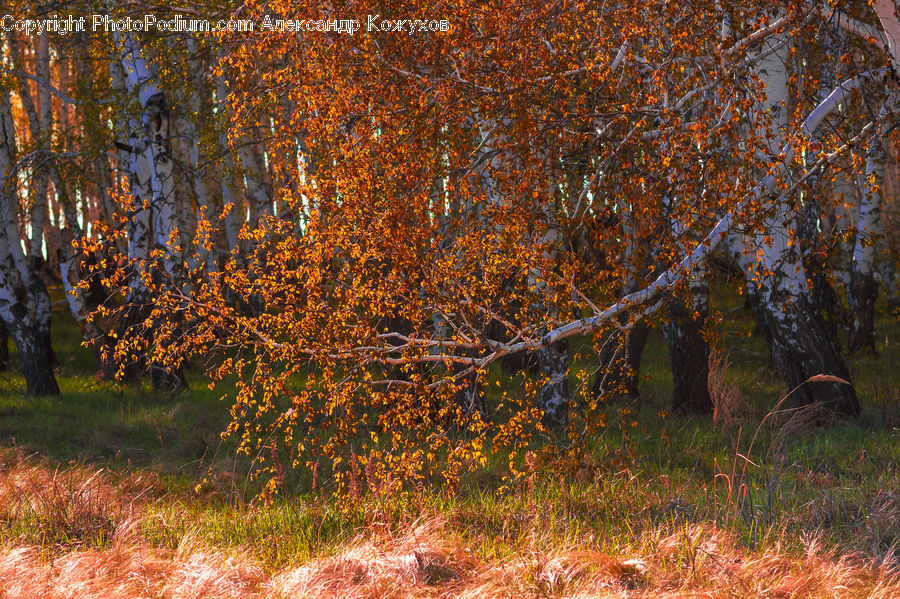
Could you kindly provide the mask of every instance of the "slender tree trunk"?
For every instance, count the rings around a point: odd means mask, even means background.
[[[771,243],[757,239],[752,251],[744,250],[745,254],[762,256],[759,265],[750,269],[748,277],[759,281],[756,308],[759,318],[765,329],[773,368],[785,378],[789,388],[799,387],[791,398],[796,406],[819,403],[837,413],[856,417],[861,409],[853,386],[829,382],[805,383],[810,377],[821,374],[835,376],[852,383],[849,372],[840,355],[835,341],[822,317],[811,304],[805,272],[795,243],[789,241],[790,232],[796,227],[789,215],[790,208],[783,205],[766,229],[772,232]]]
[[[487,405],[483,387],[479,381],[478,374],[474,372],[466,376],[460,383],[456,393],[456,400],[461,409],[464,416],[472,416],[477,413],[485,420],[488,416]],[[465,366],[456,365],[454,368],[458,370],[465,368]]]
[[[10,358],[8,344],[9,336],[9,332],[2,318],[0,318],[0,372],[7,372],[10,366]]]
[[[805,195],[799,214],[797,234],[799,240],[803,263],[810,285],[809,295],[812,309],[822,316],[832,339],[837,343],[838,326],[845,320],[847,315],[842,300],[835,290],[827,274],[829,269],[826,262],[837,242],[831,228],[826,224],[833,220],[830,205],[820,203],[814,191]],[[827,28],[823,30],[824,64],[818,97],[819,103],[826,101],[832,89],[840,84],[837,74],[842,56],[847,52],[847,41],[845,33],[835,25],[830,32]],[[808,189],[815,190],[823,184],[819,173],[808,179]],[[811,133],[811,139],[817,140],[821,138],[819,130]],[[808,167],[815,159],[811,156],[807,156]]]
[[[873,272],[861,270],[854,262],[850,276],[850,285],[848,291],[848,299],[854,315],[850,328],[849,343],[849,349],[853,352],[865,351],[875,353],[874,319],[875,313],[875,304],[880,284],[875,279]]]
[[[676,294],[669,303],[669,320],[663,323],[662,331],[668,342],[673,383],[672,412],[679,413],[711,414],[714,408],[708,386],[710,348],[703,336],[703,330],[709,311],[709,291],[706,279],[706,266],[697,264],[688,272],[688,298]],[[684,237],[685,230],[675,210],[679,198],[667,194],[664,205],[668,214],[669,230],[675,241]]]
[[[119,323],[118,338],[139,337],[149,334],[142,326],[148,315],[152,294],[144,282],[144,275],[149,269],[152,210],[149,169],[145,156],[133,151],[129,157],[129,189],[132,199],[133,216],[129,220],[128,254],[129,262],[134,270],[130,275],[128,295],[122,319]],[[140,379],[145,369],[146,364],[144,359],[135,355],[123,368],[125,378],[136,381]],[[132,134],[131,140],[133,149],[138,142],[136,135]]]
[[[544,425],[561,428],[567,424],[569,407],[572,402],[572,395],[568,379],[569,367],[569,344],[567,339],[559,342],[543,346],[535,352],[542,383],[539,393],[539,404],[544,411]],[[557,220],[555,211],[544,208],[544,219],[549,227],[540,240],[545,250],[546,256],[556,262],[558,258],[561,238],[560,224]],[[546,179],[549,183],[548,194],[551,198],[559,198],[559,189],[556,169],[553,161],[546,154],[543,158]],[[548,301],[546,306],[538,305],[537,309],[543,311],[545,320],[556,319],[559,315],[558,307]],[[491,163],[495,171],[503,167],[499,161],[500,157],[498,154]],[[530,278],[537,283],[536,287],[546,289],[545,283],[532,274]],[[484,145],[490,148],[492,139]]]
[[[33,282],[22,290],[21,280],[13,263],[10,247],[19,244],[19,239],[9,239],[7,233],[8,229],[0,230],[0,317],[5,323],[4,332],[8,331],[18,349],[19,359],[28,394],[37,396],[59,394],[59,388],[53,372],[53,361],[50,348],[49,331],[42,327],[34,306],[45,303],[39,298],[35,302],[35,294],[40,294],[41,288]],[[3,212],[7,212],[8,194],[4,189],[2,196]],[[5,336],[3,342],[3,352],[6,352]],[[19,299],[23,296],[27,298],[25,304]]]
[[[0,290],[0,315],[7,323],[7,327],[16,345],[22,370],[26,383],[28,395],[42,396],[59,394],[60,390],[56,381],[47,347],[33,323],[29,322],[26,309],[21,304],[13,303]]]
[[[21,293],[17,289],[18,278],[9,248],[20,243],[18,239],[9,239],[6,228],[0,232],[1,241],[0,246],[0,312],[0,317],[3,321],[18,350],[20,362],[28,393],[32,395],[42,395],[59,394],[59,389],[53,371],[53,362],[50,350],[49,329],[45,329],[42,320],[37,317],[41,310],[49,310],[49,300],[44,300],[41,295],[46,295],[46,290],[41,282],[37,285],[38,277],[31,277],[31,283]],[[2,194],[3,213],[7,212],[8,194],[5,190]],[[18,298],[23,295],[29,299],[31,304],[40,308],[31,307]],[[4,352],[6,348],[5,339],[3,339]]]
[[[215,216],[206,182],[204,170],[201,165],[201,149],[198,129],[193,120],[194,115],[200,115],[202,110],[202,92],[204,88],[202,76],[203,70],[199,61],[196,56],[198,51],[196,40],[192,37],[188,37],[188,50],[190,54],[188,60],[189,67],[194,74],[193,84],[190,93],[190,105],[192,114],[184,118],[185,129],[190,145],[189,157],[191,162],[193,179],[193,186],[197,201],[197,223],[204,217],[208,220],[212,229],[208,237],[200,234],[199,229],[195,241],[198,263],[203,265],[208,273],[215,271]]]
[[[162,284],[163,289],[177,284],[180,279],[181,248],[174,234],[177,230],[177,218],[171,149],[169,140],[170,114],[166,96],[156,85],[136,39],[131,33],[117,34],[117,41],[123,51],[123,64],[128,85],[138,96],[144,111],[143,118],[145,146],[133,145],[132,156],[133,171],[144,170],[149,176],[149,181],[139,180],[139,192],[133,195],[147,206],[146,197],[149,191],[152,210],[152,236],[156,246],[163,250],[162,265],[170,281]],[[150,359],[151,378],[154,388],[174,392],[185,387],[186,380],[182,371],[173,369]],[[142,306],[128,315],[130,319],[140,319],[145,313],[147,306]],[[168,326],[178,326],[172,319]],[[152,338],[149,347],[153,347]]]
[[[669,345],[671,368],[673,379],[673,396],[672,409],[674,413],[710,414],[714,410],[708,387],[710,349],[702,335],[703,321],[694,317],[690,310],[677,302],[670,310],[671,323],[663,328]]]
[[[260,156],[262,152],[258,143],[245,140],[238,148],[238,156],[240,161],[247,194],[250,200],[251,216],[250,221],[256,229],[267,219],[273,216],[273,210],[271,189],[266,179],[267,174]],[[267,258],[255,242],[251,242],[249,251],[256,257],[250,270],[252,280],[258,277],[256,273],[265,271]],[[265,311],[265,302],[259,294],[253,294],[250,298],[250,306],[254,313],[261,314]]]
[[[566,425],[571,397],[571,392],[568,380],[568,340],[564,340],[541,348],[536,352],[542,383],[539,393],[539,404],[545,412],[543,420],[544,424],[553,427],[562,427]]]
[[[62,207],[66,226],[57,228],[60,260],[60,274],[68,303],[85,342],[91,344],[97,363],[98,375],[105,379],[114,375],[114,369],[102,356],[106,341],[106,334],[88,318],[89,312],[80,283],[79,263],[82,257],[72,243],[83,238],[83,232],[79,224],[78,212],[69,195],[55,163],[51,162],[39,169],[35,176],[38,180],[33,217],[33,228],[42,227],[47,213],[48,182],[52,181],[58,205]],[[33,139],[48,149],[53,125],[53,112],[48,88],[42,85],[40,96],[40,114],[35,108],[28,86],[21,79],[19,85],[20,99],[27,115]],[[49,49],[46,45],[47,36],[42,36],[39,76],[50,82]],[[44,238],[36,235],[32,237],[31,249],[33,262],[41,254]],[[54,360],[52,347],[47,347],[47,354]],[[49,331],[45,336],[49,345]]]
[[[49,345],[41,342],[40,334],[24,320],[13,321],[10,328],[19,354],[19,359],[29,395],[39,396],[56,395],[60,392],[53,370],[51,358],[48,352]]]
[[[18,348],[21,366],[29,393],[35,395],[58,394],[59,390],[52,368],[53,358],[50,343],[50,299],[43,282],[28,262],[24,254],[16,221],[14,177],[10,176],[15,159],[16,139],[9,93],[7,89],[0,87],[0,176],[6,184],[0,187],[0,315]]]
[[[825,261],[825,255],[830,252],[826,245],[828,241],[821,238],[827,233],[817,226],[821,210],[819,203],[815,198],[807,198],[801,212],[798,231],[803,259],[803,265],[810,282],[810,301],[812,308],[822,315],[831,336],[836,340],[838,327],[846,317],[846,312],[840,297],[832,285],[827,275],[828,267]]]
[[[70,310],[82,335],[83,340],[90,345],[95,357],[97,377],[102,380],[114,378],[116,367],[112,360],[103,357],[112,345],[108,336],[90,317],[90,311],[82,284],[80,269],[84,256],[75,246],[75,240],[83,240],[84,234],[77,222],[77,214],[56,167],[51,167],[51,175],[59,204],[62,206],[67,226],[57,229],[60,251],[59,267],[64,290]]]
[[[32,202],[30,219],[31,237],[27,244],[27,259],[33,269],[39,270],[43,265],[44,224],[47,217],[49,176],[47,166],[51,155],[47,154],[39,157],[29,186]],[[28,118],[32,141],[39,149],[49,151],[52,128],[52,106],[49,89],[45,86],[38,86],[38,97],[40,104],[40,115],[34,103],[29,86],[24,77],[18,76],[19,99]],[[37,76],[45,81],[50,82],[49,36],[40,36],[37,60]],[[7,43],[12,61],[18,68],[23,69],[19,48],[19,41],[11,31],[7,37]]]
[[[669,308],[670,321],[663,325],[663,332],[668,342],[670,353],[671,370],[673,377],[673,399],[672,408],[674,413],[711,414],[714,408],[708,386],[710,348],[702,333],[708,313],[708,287],[701,277],[703,273],[695,273],[690,286],[691,296],[691,305],[687,305],[682,298],[674,297]]]
[[[883,181],[883,167],[884,153],[882,144],[877,140],[871,140],[862,197],[860,202],[855,245],[851,268],[848,298],[853,315],[849,339],[849,349],[854,352],[865,350],[875,353],[874,325],[875,306],[879,285],[875,278],[875,246],[878,236],[881,232],[880,221],[881,185]]]
[[[618,399],[635,399],[639,397],[640,364],[643,351],[650,329],[644,320],[629,324],[627,314],[619,318],[620,325],[628,328],[614,332],[602,348],[599,357],[600,367],[595,377],[592,390],[595,398]],[[617,211],[622,234],[627,244],[624,253],[624,265],[626,274],[622,290],[623,296],[633,292],[638,288],[638,281],[644,268],[639,245],[637,228],[633,212],[627,201],[620,198],[618,202]]]
[[[32,214],[32,233],[29,250],[29,255],[34,268],[40,268],[43,262],[44,223],[47,217],[49,174],[46,167],[41,167],[34,175],[35,179]],[[45,86],[39,86],[40,118],[39,137],[34,140],[45,149],[50,149],[53,120],[53,111],[49,88]],[[49,37],[41,35],[39,45],[38,76],[48,82],[51,80]]]
[[[885,293],[887,297],[888,309],[888,314],[895,314],[900,315],[900,286],[898,286],[896,271],[892,256],[889,256],[878,263],[878,270],[881,276],[881,284],[884,288]]]
[[[26,240],[28,255],[24,253],[18,239],[26,239],[19,234],[16,202],[5,196],[5,207],[3,211],[3,221],[8,239],[8,249],[14,266],[31,292],[29,299],[30,305],[34,310],[34,323],[50,360],[55,363],[55,356],[50,343],[51,305],[48,292],[39,272],[42,265],[43,228],[47,211],[48,169],[43,163],[35,172],[34,181],[32,224],[32,239],[30,243]],[[28,88],[21,77],[19,83],[21,102],[29,118],[30,128],[34,142],[49,149],[49,128],[52,123],[49,93],[41,92],[42,107],[40,121]],[[11,165],[15,157],[15,134],[7,92],[5,92],[3,102],[7,146],[5,158]],[[49,48],[47,39],[42,37],[40,46],[39,75],[49,72]],[[14,35],[10,34],[7,41],[14,61],[18,61],[18,45]],[[2,193],[13,193],[11,189]]]
[[[119,174],[127,170],[128,176],[128,190],[132,200],[131,208],[133,213],[128,222],[129,226],[127,255],[129,263],[134,270],[129,279],[129,288],[126,307],[119,325],[118,338],[125,338],[133,333],[144,319],[146,307],[151,300],[151,294],[143,282],[149,263],[151,238],[152,208],[151,176],[145,155],[138,151],[138,123],[136,118],[130,117],[126,120],[121,118],[117,123],[117,132],[128,136],[131,151],[120,148],[119,159],[120,165]],[[110,73],[114,91],[123,96],[127,93],[127,85],[125,79],[125,68],[118,58],[111,58],[110,63]],[[139,379],[143,368],[142,360],[135,359],[125,369],[125,376],[130,379]]]
[[[635,399],[639,397],[640,364],[643,350],[651,328],[643,321],[636,322],[625,332],[617,331],[613,333],[601,350],[599,357],[600,367],[595,376],[592,391],[595,397],[615,400],[624,398]],[[627,325],[627,319],[621,319],[620,324]]]
[[[257,143],[245,139],[238,149],[238,155],[241,163],[247,191],[258,221],[273,214],[271,191],[266,179],[266,171],[255,147]]]
[[[223,162],[221,184],[222,205],[225,216],[225,235],[229,252],[237,267],[244,268],[246,264],[240,233],[242,226],[245,221],[245,206],[235,192],[236,186],[235,178],[238,171],[232,150],[228,142],[227,129],[228,121],[224,113],[229,95],[228,85],[223,75],[216,77],[216,96],[220,110],[223,114],[222,120],[219,124],[221,131],[219,138],[219,148],[223,156]],[[224,58],[224,50],[219,48],[219,60]],[[230,289],[228,294],[233,300],[235,295]]]

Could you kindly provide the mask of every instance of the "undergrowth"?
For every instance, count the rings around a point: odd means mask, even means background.
[[[189,393],[161,396],[144,387],[95,382],[88,350],[78,347],[75,327],[60,317],[55,324],[57,354],[64,357],[57,370],[63,394],[56,398],[26,398],[14,369],[0,380],[0,589],[10,596],[31,597],[15,571],[45,572],[48,563],[71,562],[70,579],[56,578],[59,590],[83,583],[86,596],[137,596],[137,579],[157,596],[409,596],[423,593],[450,596],[550,596],[715,594],[726,587],[730,596],[829,596],[842,585],[860,596],[897,596],[900,586],[900,377],[890,365],[900,363],[896,321],[878,322],[879,355],[855,357],[850,365],[865,410],[858,422],[826,422],[812,413],[776,406],[786,392],[770,371],[758,339],[729,339],[713,361],[715,418],[669,416],[664,341],[653,333],[646,351],[641,403],[610,406],[609,426],[578,453],[554,460],[535,454],[523,458],[524,476],[513,482],[503,478],[509,465],[496,460],[450,495],[422,488],[399,497],[368,492],[351,502],[334,500],[326,482],[287,476],[282,494],[268,506],[252,501],[259,490],[248,477],[249,461],[234,457],[234,447],[218,436],[227,423],[227,405],[195,373]],[[94,592],[77,574],[93,560],[116,564],[93,579],[108,581]],[[207,595],[184,591],[207,579]]]

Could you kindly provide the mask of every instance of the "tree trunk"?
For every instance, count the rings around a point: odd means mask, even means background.
[[[120,172],[126,170],[121,166],[127,163],[128,181],[128,191],[131,196],[133,214],[129,219],[128,250],[128,262],[133,271],[130,276],[128,294],[122,316],[117,324],[117,338],[126,340],[135,333],[139,338],[145,334],[141,325],[146,316],[146,308],[151,298],[150,290],[144,285],[144,275],[149,265],[152,219],[152,197],[150,168],[145,155],[137,151],[139,143],[137,118],[120,119],[117,129],[122,133],[127,133],[131,150],[120,150]],[[127,92],[125,65],[117,58],[110,61],[110,73],[114,91],[124,96]],[[141,378],[145,364],[145,359],[135,356],[120,368],[126,379],[137,381]]]
[[[798,233],[804,269],[810,282],[810,297],[811,307],[822,315],[831,337],[836,341],[839,324],[844,321],[846,315],[842,301],[832,285],[827,275],[828,269],[825,259],[832,251],[826,246],[830,243],[824,236],[831,234],[819,227],[821,207],[818,201],[813,197],[808,197],[801,210],[798,227]]]
[[[555,428],[560,428],[566,426],[571,395],[568,379],[568,339],[536,350],[542,384],[539,394],[539,405],[544,411],[543,421],[545,425]]]
[[[182,252],[175,234],[178,229],[174,179],[170,140],[170,113],[166,96],[155,84],[153,75],[141,53],[141,46],[130,33],[115,36],[124,54],[122,60],[129,88],[137,94],[144,110],[142,119],[144,136],[143,163],[138,160],[137,168],[132,167],[132,171],[143,170],[149,172],[149,191],[146,183],[142,182],[139,193],[132,191],[136,202],[150,191],[152,211],[152,235],[156,248],[163,250],[162,265],[170,281],[159,286],[164,289],[179,284],[181,277],[180,266],[183,262]],[[150,358],[151,378],[155,390],[176,391],[186,386],[186,380],[180,368],[174,370]],[[132,163],[137,157],[137,144],[133,144]],[[148,347],[152,352],[154,341],[151,337]]]
[[[803,265],[810,283],[809,295],[812,309],[822,316],[828,328],[829,336],[837,343],[837,330],[848,317],[841,298],[835,290],[828,275],[829,269],[827,262],[839,242],[829,224],[834,222],[833,206],[826,202],[823,206],[815,192],[805,195],[803,205],[800,210],[797,230]],[[847,51],[848,45],[845,33],[837,26],[823,32],[824,66],[819,84],[818,100],[820,104],[828,99],[831,90],[840,84],[837,74],[841,69],[841,58]],[[818,189],[824,184],[821,173],[817,173],[808,179],[809,189]],[[811,154],[805,157],[807,168],[811,167],[816,158]],[[810,133],[812,140],[821,141],[819,130]],[[839,182],[835,179],[834,186],[836,192],[839,188]],[[848,186],[848,193],[852,191]]]
[[[194,191],[197,202],[197,223],[203,217],[207,218],[213,228],[208,237],[199,234],[195,234],[196,250],[199,264],[191,265],[195,267],[203,266],[208,274],[215,270],[215,221],[214,209],[210,202],[210,195],[206,182],[204,169],[205,157],[201,153],[201,142],[197,125],[193,122],[194,115],[201,115],[203,108],[201,90],[205,92],[203,75],[204,70],[197,58],[198,51],[196,41],[192,36],[187,39],[187,46],[189,51],[188,64],[193,74],[192,87],[189,98],[191,114],[184,117],[185,134],[189,138],[190,148],[189,154]]]
[[[9,333],[4,321],[0,318],[0,372],[4,372],[8,371],[10,364],[10,360],[8,344]]]
[[[28,395],[42,396],[59,394],[60,390],[53,372],[51,357],[48,353],[50,342],[39,331],[23,322],[18,322],[10,328],[18,350],[22,371],[27,384]]]
[[[711,414],[714,408],[708,386],[710,349],[702,333],[709,311],[709,292],[706,274],[706,266],[696,265],[688,273],[688,298],[676,294],[668,304],[669,320],[663,323],[662,331],[668,342],[670,355],[670,368],[673,378],[673,389],[672,412],[677,413]],[[676,241],[686,234],[685,228],[672,212],[678,196],[667,196],[665,202],[666,210],[669,214],[670,230]]]
[[[238,267],[244,267],[244,253],[239,235],[244,219],[244,206],[235,193],[235,174],[237,170],[233,154],[228,142],[226,131],[226,123],[224,119],[219,125],[222,131],[219,136],[219,145],[223,158],[223,166],[221,172],[221,193],[223,210],[226,214],[225,221],[225,229],[228,248]],[[220,104],[220,109],[224,108],[229,92],[224,76],[220,75],[216,80],[216,91],[217,99]],[[220,61],[225,55],[220,48],[219,53]]]
[[[456,394],[456,401],[461,408],[464,416],[471,416],[478,412],[483,420],[487,418],[488,414],[486,399],[483,386],[480,384],[477,373],[473,372],[465,377],[459,384]],[[457,370],[465,368],[465,366],[457,365],[453,367]]]
[[[81,284],[82,280],[79,270],[79,264],[82,260],[82,253],[75,250],[71,236],[71,230],[68,226],[66,229],[58,231],[61,249],[59,260],[59,266],[63,287],[70,310],[82,335],[82,339],[90,346],[94,354],[96,367],[95,375],[100,380],[110,380],[114,378],[116,371],[116,366],[112,360],[104,358],[104,352],[108,352],[113,345],[106,332],[91,319],[85,292]]]
[[[710,348],[702,334],[708,311],[707,290],[705,286],[694,290],[694,306],[688,306],[678,297],[674,298],[669,309],[670,321],[663,326],[663,332],[668,342],[670,353],[671,370],[673,377],[673,398],[672,407],[673,413],[711,414],[714,408],[708,386]]]
[[[634,324],[625,334],[618,331],[609,339],[600,352],[600,367],[596,375],[592,389],[595,397],[613,399],[629,398],[633,399],[639,397],[639,380],[641,356],[650,330],[649,326],[642,320]]]
[[[172,393],[189,388],[187,382],[183,369],[179,368],[175,369],[171,369],[158,364],[151,364],[151,381],[153,389]]]
[[[51,359],[48,351],[50,344],[48,339],[36,324],[26,305],[21,303],[12,283],[14,278],[11,260],[8,253],[4,256],[0,256],[0,317],[3,321],[18,350],[19,358],[29,395],[47,395],[60,393],[54,376]]]
[[[815,403],[820,404],[839,414],[855,417],[860,414],[860,404],[852,385],[832,382],[817,382],[802,384],[811,377],[820,374],[836,376],[850,382],[851,377],[823,320],[811,307],[805,297],[796,299],[791,305],[780,306],[772,303],[762,303],[758,306],[769,331],[771,363],[783,375],[790,389],[798,387],[791,398],[795,406],[805,406]]]
[[[878,237],[882,232],[880,215],[881,189],[883,178],[884,149],[879,140],[875,139],[870,142],[864,186],[858,214],[856,239],[852,263],[848,299],[853,315],[850,332],[849,347],[853,352],[865,350],[875,353],[874,324],[875,303],[879,286],[874,277],[875,265],[875,245]]]
[[[35,174],[35,190],[32,213],[32,236],[29,252],[30,256],[35,263],[39,263],[43,253],[44,241],[43,237],[44,223],[47,217],[48,205],[48,193],[49,174],[46,168],[41,167]],[[39,86],[40,118],[39,132],[42,137],[36,137],[34,141],[49,150],[51,146],[53,119],[53,111],[50,91],[47,86]],[[49,36],[40,36],[38,70],[38,76],[49,82],[51,78]]]
[[[777,191],[770,194],[770,215],[755,235],[739,239],[735,235],[731,239],[750,286],[756,287],[756,309],[759,320],[764,324],[773,368],[781,372],[793,392],[792,400],[796,406],[820,404],[837,413],[857,417],[860,409],[850,375],[822,318],[813,307],[807,277],[798,246],[796,209]],[[769,156],[781,155],[782,133],[791,112],[788,88],[790,55],[793,43],[788,34],[777,34],[764,45],[756,66],[757,73],[765,86],[765,94],[758,120],[757,131],[767,142]],[[819,374],[839,377],[847,381],[847,385],[831,382],[805,383],[809,378]],[[808,119],[803,126],[813,132],[816,124]],[[774,136],[768,132],[769,125],[775,132]]]
[[[887,256],[878,263],[878,270],[881,277],[881,284],[887,299],[888,309],[887,313],[890,315],[900,316],[900,300],[900,287],[897,283],[897,276],[893,260],[894,256]]]
[[[48,360],[51,367],[57,363],[55,353],[52,348],[51,333],[52,304],[50,298],[49,293],[44,282],[38,273],[34,269],[30,269],[30,275],[29,290],[32,296],[35,300],[36,312],[36,320],[37,334],[39,341],[44,347],[41,355]]]
[[[810,297],[808,283],[796,243],[791,242],[791,231],[796,229],[791,207],[779,202],[776,213],[765,226],[765,231],[773,231],[770,238],[759,237],[746,239],[742,252],[744,256],[757,256],[760,262],[747,269],[748,284],[757,287],[755,309],[758,322],[762,323],[770,351],[771,365],[785,378],[789,388],[799,387],[792,396],[793,405],[801,406],[818,403],[837,413],[855,417],[861,411],[853,386],[830,382],[803,383],[814,375],[836,376],[851,383],[850,374],[841,357],[835,340],[821,315],[815,308]]]
[[[50,347],[50,319],[51,303],[44,283],[31,267],[22,250],[21,238],[16,220],[16,194],[10,185],[0,186],[0,316],[4,321],[17,347],[29,394],[37,395],[58,394],[59,390],[52,369],[52,351]],[[10,177],[15,160],[16,138],[8,89],[0,87],[0,172]]]
[[[854,316],[851,324],[849,338],[849,350],[852,352],[867,351],[875,354],[874,320],[875,312],[875,304],[879,287],[872,271],[866,271],[860,269],[855,262],[851,269],[848,298],[850,306]]]

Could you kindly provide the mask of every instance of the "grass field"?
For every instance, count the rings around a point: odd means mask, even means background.
[[[765,346],[756,337],[728,337],[723,388],[732,411],[714,424],[707,418],[661,417],[668,407],[670,379],[665,342],[654,331],[643,359],[642,403],[634,408],[640,425],[628,431],[626,440],[613,420],[578,467],[562,474],[536,464],[524,483],[500,493],[500,466],[468,480],[453,497],[427,491],[402,499],[371,497],[349,504],[300,486],[289,488],[268,508],[252,501],[257,490],[247,477],[248,466],[218,434],[227,424],[227,406],[193,373],[191,391],[174,396],[158,395],[146,388],[95,382],[90,351],[79,347],[76,329],[61,311],[54,324],[61,397],[28,398],[15,368],[0,376],[0,597],[591,597],[595,596],[662,597],[900,597],[900,324],[886,319],[878,322],[879,356],[857,357],[850,364],[865,410],[859,422],[820,427],[786,413],[762,420],[786,391],[767,365]],[[752,328],[745,313],[734,309],[720,326],[746,332]],[[204,477],[209,480],[198,494],[194,488]]]

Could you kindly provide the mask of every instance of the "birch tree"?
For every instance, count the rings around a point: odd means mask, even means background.
[[[15,171],[17,141],[8,88],[0,86],[0,174],[2,181],[0,192],[0,316],[16,345],[23,373],[29,394],[40,395],[59,394],[59,388],[54,376],[50,351],[50,302],[46,287],[25,257],[18,225],[17,187],[18,177]]]
[[[749,284],[754,285],[758,300],[756,305],[767,332],[772,364],[782,372],[791,388],[798,386],[814,375],[824,373],[850,381],[850,375],[820,315],[813,311],[806,274],[802,264],[796,232],[798,215],[777,186],[761,208],[771,214],[754,236],[732,236],[732,251],[747,253],[750,259],[740,261],[745,265]],[[757,126],[766,129],[762,135],[768,142],[768,160],[772,165],[782,151],[790,118],[788,58],[793,42],[789,35],[779,34],[768,39],[759,51],[758,70],[763,86],[764,97],[756,118]],[[805,385],[797,391],[797,401],[802,404],[823,403],[844,414],[859,415],[859,404],[852,386],[839,383],[818,383]]]
[[[529,441],[521,433],[522,422],[566,421],[576,430],[601,425],[599,401],[573,402],[564,397],[570,363],[563,346],[575,335],[590,335],[622,317],[627,324],[647,316],[636,298],[655,299],[682,275],[676,267],[647,287],[639,253],[666,223],[660,219],[663,191],[691,198],[698,190],[697,177],[686,176],[675,191],[658,169],[657,159],[700,166],[706,181],[727,195],[747,187],[748,165],[725,172],[721,138],[737,130],[719,110],[694,110],[695,118],[682,118],[704,89],[739,95],[735,107],[748,107],[738,78],[729,79],[710,55],[700,32],[721,17],[715,3],[674,10],[673,44],[657,44],[659,8],[635,3],[569,10],[564,4],[527,2],[488,18],[472,8],[458,16],[468,26],[448,35],[422,36],[421,44],[380,36],[331,36],[326,45],[297,43],[291,36],[271,35],[233,45],[222,66],[240,74],[229,79],[228,95],[237,128],[274,119],[273,135],[293,140],[301,118],[310,155],[323,157],[298,189],[313,207],[302,237],[282,226],[248,229],[257,250],[221,273],[222,287],[204,286],[186,303],[175,290],[157,289],[157,307],[183,312],[195,328],[172,349],[180,355],[206,351],[221,342],[252,352],[256,373],[241,379],[235,429],[249,447],[256,443],[253,423],[288,398],[293,407],[275,427],[304,427],[321,417],[320,404],[341,434],[325,438],[312,432],[309,444],[336,461],[351,437],[363,430],[392,430],[397,450],[412,455],[424,436],[454,460],[480,459],[486,436],[520,448]],[[471,375],[491,383],[491,364],[519,353],[537,354],[544,376],[526,381],[528,393],[496,401],[488,423],[462,409],[455,391]],[[572,233],[607,209],[633,220],[612,234],[596,232],[612,268],[602,274],[569,244]],[[265,297],[263,312],[241,311],[219,294],[223,287]],[[560,158],[575,149],[589,157],[588,181],[574,185]],[[448,205],[459,208],[445,229],[433,213],[435,181],[440,179]],[[448,422],[468,422],[466,438],[425,432]],[[570,321],[571,315],[595,310],[624,289],[633,290],[593,319]],[[311,362],[315,372],[297,387],[288,380]],[[247,75],[261,64],[270,88]],[[373,445],[366,446],[376,464],[389,457]],[[291,218],[300,218],[299,201],[286,198]],[[653,75],[661,69],[672,69],[671,81],[661,82]],[[269,114],[272,106],[293,107],[293,114]],[[667,240],[659,254],[670,257],[673,247]],[[689,70],[676,67],[689,62],[701,65]],[[282,86],[277,78],[290,75],[290,85]],[[624,34],[644,42],[625,44]],[[264,56],[284,57],[271,65]],[[308,7],[290,7],[298,16]]]
[[[147,213],[140,216],[139,225],[132,230],[132,241],[139,269],[133,285],[132,303],[151,301],[145,290],[148,283],[144,276],[153,260],[159,259],[163,267],[156,275],[162,277],[162,285],[178,287],[182,278],[182,253],[179,242],[170,138],[170,113],[166,94],[156,85],[155,78],[142,54],[141,46],[134,36],[127,32],[116,34],[116,41],[121,54],[121,62],[128,90],[136,96],[143,110],[141,117],[142,138],[132,137],[130,148],[131,189],[136,211]],[[170,365],[160,364],[152,357],[150,366],[154,388],[176,390],[187,385],[183,373]],[[174,334],[175,323],[170,321],[165,328],[149,333],[148,346],[154,348]],[[151,237],[154,250],[149,251],[147,237]],[[137,306],[141,314],[146,314],[146,306]],[[152,233],[145,230],[151,226]]]
[[[106,334],[90,317],[91,310],[86,299],[81,277],[82,263],[84,256],[78,248],[83,245],[85,234],[80,222],[83,218],[69,193],[67,185],[60,172],[51,143],[54,129],[54,112],[49,89],[52,84],[49,53],[49,36],[40,36],[40,53],[38,61],[39,96],[40,101],[37,109],[24,72],[18,77],[18,95],[26,116],[32,139],[37,145],[37,167],[32,170],[30,187],[34,188],[31,222],[32,235],[30,246],[32,269],[39,270],[44,263],[44,227],[48,216],[49,184],[52,180],[55,202],[62,210],[64,223],[57,226],[59,272],[70,311],[81,332],[83,340],[93,348],[100,376],[105,378],[112,375],[110,363],[102,357],[106,346]],[[18,41],[11,36],[9,42],[12,58],[18,58]]]

